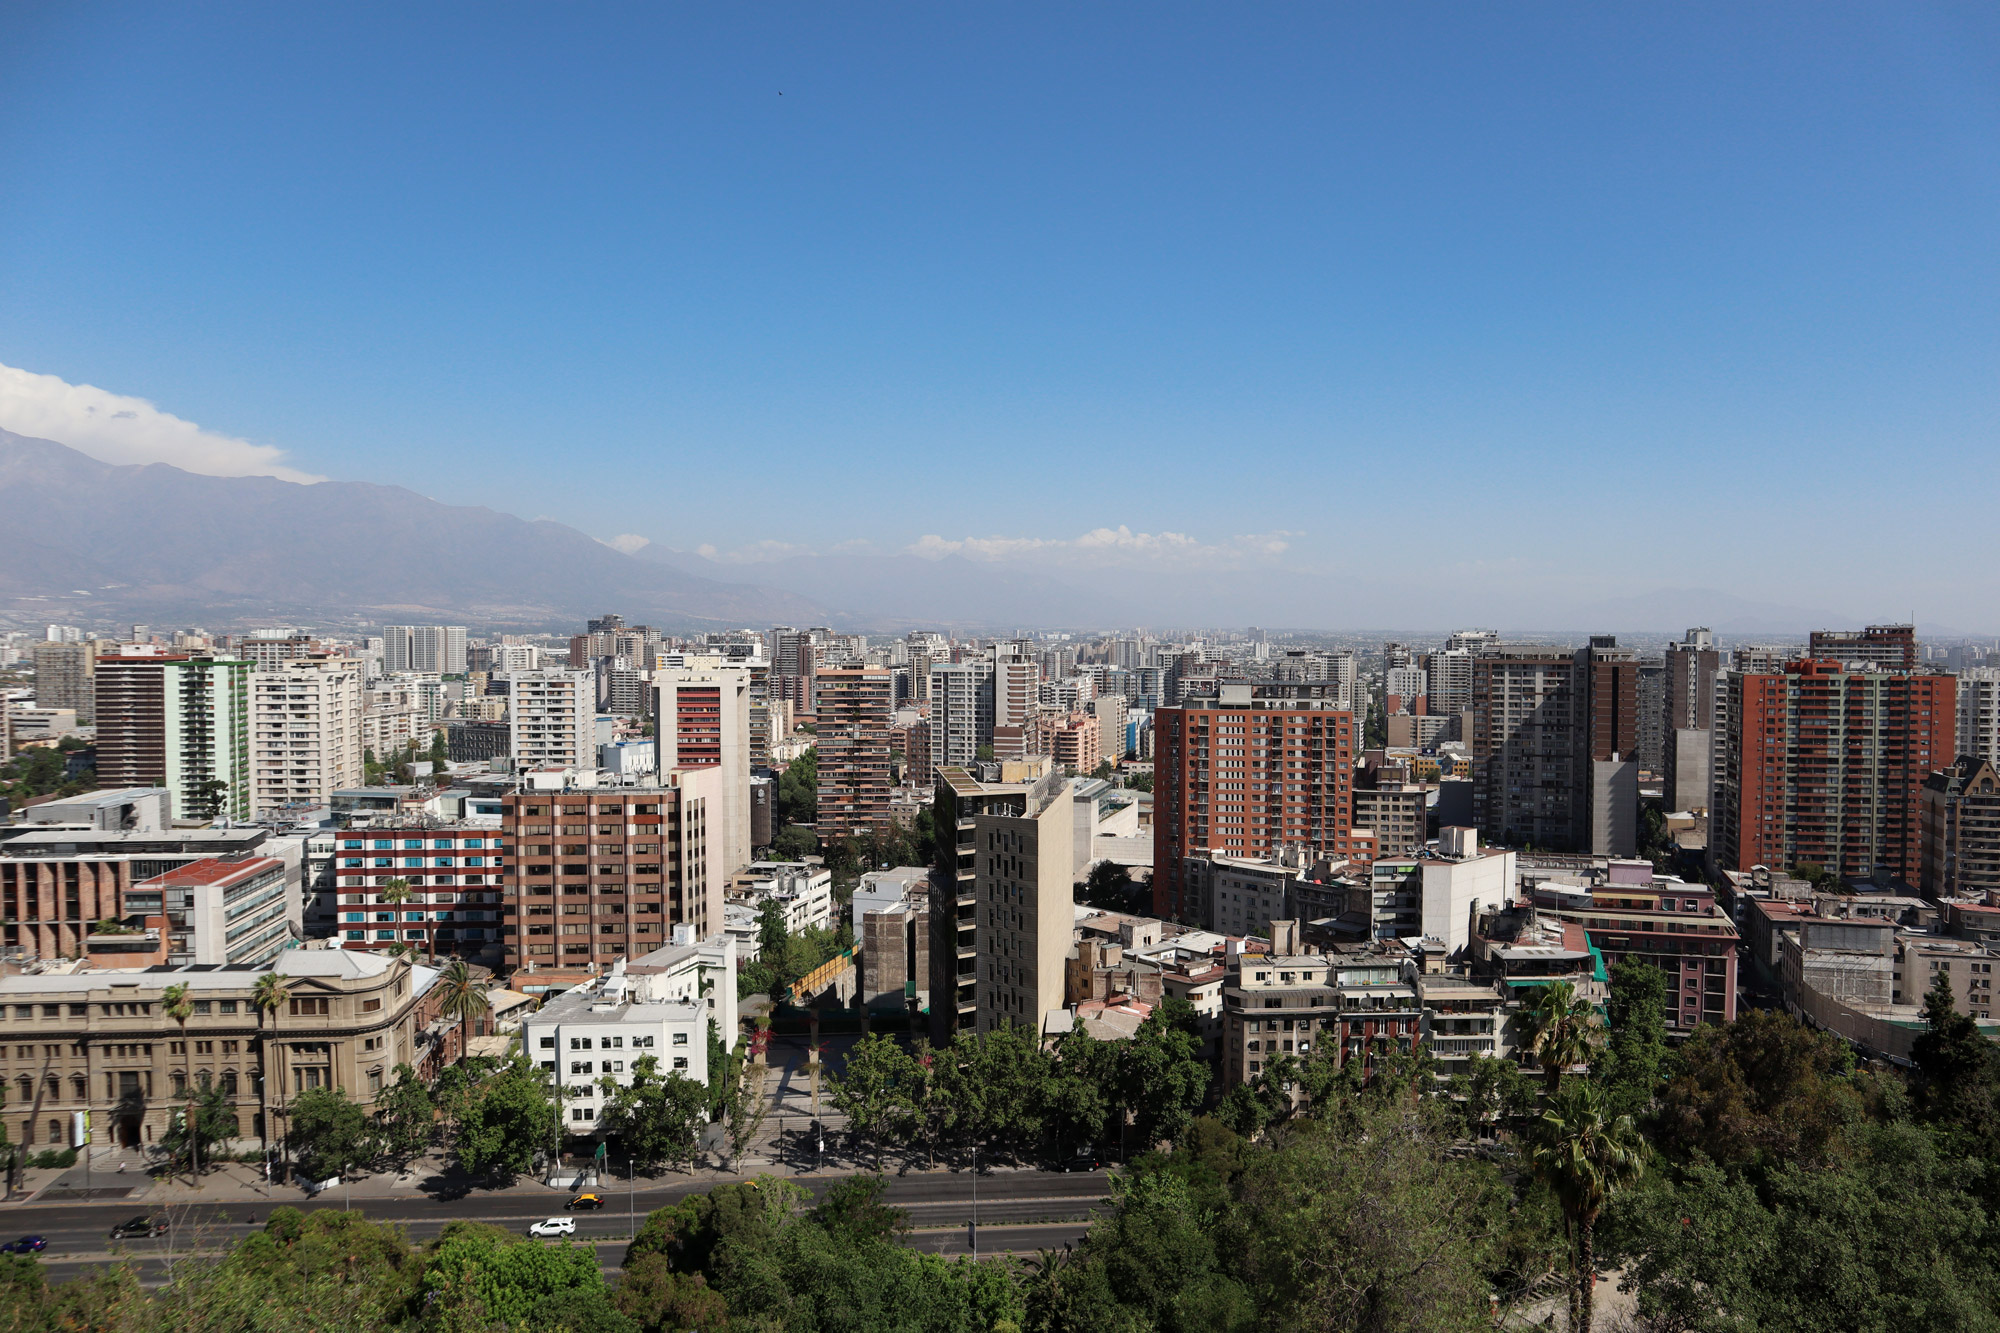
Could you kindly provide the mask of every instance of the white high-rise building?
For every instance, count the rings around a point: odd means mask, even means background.
[[[1959,673],[1957,687],[1957,751],[1959,756],[1971,756],[2000,766],[2000,667],[1975,667]]]
[[[1474,653],[1463,649],[1427,654],[1424,659],[1429,712],[1435,715],[1449,715],[1461,713],[1471,708]]]
[[[315,655],[280,661],[252,672],[250,678],[254,806],[260,813],[291,805],[324,805],[335,790],[360,785],[364,779],[362,756],[364,699],[359,659]]]
[[[424,672],[461,676],[467,669],[466,628],[462,626],[383,626],[384,670],[389,673]]]
[[[990,743],[994,724],[994,693],[992,660],[983,657],[961,663],[937,662],[930,667],[930,716],[931,758],[933,771],[944,766],[966,767],[976,761],[979,746]]]
[[[498,644],[491,648],[491,670],[497,672],[532,671],[540,669],[540,649],[533,644]]]
[[[1406,709],[1418,698],[1427,696],[1427,674],[1423,668],[1408,666],[1401,666],[1388,669],[1385,674],[1385,692],[1390,695],[1396,695],[1402,700]]]
[[[541,766],[593,771],[597,768],[595,672],[588,670],[558,670],[507,672],[511,759],[517,772]]]

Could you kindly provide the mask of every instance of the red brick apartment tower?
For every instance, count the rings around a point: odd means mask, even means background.
[[[1931,772],[1953,761],[1956,677],[1884,671],[1849,672],[1836,662],[1808,659],[1787,664],[1783,673],[1730,672],[1726,708],[1728,736],[1716,785],[1717,854],[1723,868],[1744,869],[1760,864],[1781,868],[1814,861],[1839,874],[1864,875],[1881,865],[1912,886],[1920,880],[1922,785]]]
[[[706,888],[704,804],[688,787],[527,790],[506,795],[503,802],[503,835],[510,864],[506,904],[506,954],[512,966],[585,970],[593,963],[606,966],[621,956],[636,956],[667,944],[670,925],[686,921],[702,938],[721,928],[719,897]]]
[[[1335,707],[1338,684],[1312,683],[1222,684],[1215,696],[1188,699],[1181,707],[1160,709],[1156,716],[1153,912],[1166,919],[1189,920],[1198,907],[1188,895],[1183,858],[1209,851],[1244,857],[1263,857],[1301,843],[1328,857],[1367,859],[1368,849],[1351,838],[1352,811],[1351,768],[1358,743],[1352,712]]]

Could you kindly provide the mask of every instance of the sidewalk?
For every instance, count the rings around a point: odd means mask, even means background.
[[[191,1182],[184,1172],[154,1177],[135,1157],[128,1157],[124,1174],[117,1173],[115,1162],[108,1153],[87,1171],[82,1164],[63,1170],[31,1170],[25,1173],[24,1188],[9,1204],[130,1200],[161,1206],[195,1203],[254,1203],[269,1208],[316,1198],[301,1182],[268,1183],[260,1167],[231,1161],[205,1171],[197,1182]],[[324,1196],[362,1201],[423,1196],[425,1183],[443,1184],[447,1190],[461,1188],[436,1153],[412,1162],[408,1170],[359,1174],[324,1192]],[[479,1189],[485,1195],[547,1196],[564,1191],[524,1176],[507,1187]]]

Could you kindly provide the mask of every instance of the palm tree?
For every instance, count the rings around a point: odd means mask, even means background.
[[[459,1019],[469,1035],[472,1021],[491,1013],[491,1006],[484,987],[471,974],[464,959],[453,959],[443,970],[436,984],[440,988],[440,1017]]]
[[[1558,1091],[1534,1127],[1528,1158],[1538,1176],[1549,1184],[1561,1204],[1572,1249],[1571,1328],[1575,1333],[1590,1333],[1595,1275],[1594,1227],[1610,1198],[1644,1173],[1643,1143],[1629,1115],[1608,1117],[1597,1085],[1580,1080]]]
[[[1565,1069],[1587,1060],[1604,1039],[1601,1022],[1593,1004],[1579,997],[1572,982],[1560,981],[1545,986],[1533,1004],[1521,1012],[1517,1020],[1523,1030],[1525,1047],[1533,1054],[1544,1075],[1551,1097],[1558,1091]]]
[[[378,890],[381,904],[394,908],[408,903],[413,897],[410,883],[406,878],[396,877],[383,881]],[[390,952],[415,954],[416,950],[406,945],[398,944]],[[426,921],[426,943],[430,943],[430,923]],[[398,919],[396,926],[399,939],[404,924]]]
[[[275,1026],[277,1011],[289,1002],[290,991],[283,976],[273,971],[260,976],[254,985],[251,1002],[258,1012],[260,1030],[268,1014]],[[268,1147],[271,1111],[268,1094],[271,1079],[270,1074],[272,1041],[260,1040],[259,1047],[262,1067],[260,1071],[260,1114],[266,1151]]]
[[[189,1149],[191,1178],[198,1173],[196,1122],[194,1106],[194,1084],[191,1065],[191,1049],[187,1040],[187,1025],[194,1012],[188,986],[183,982],[166,987],[162,994],[162,1013],[177,1023],[181,1032],[181,1043],[184,1059],[182,1092],[187,1099],[184,1128]]]

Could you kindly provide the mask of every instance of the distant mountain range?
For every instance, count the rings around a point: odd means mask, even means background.
[[[430,500],[404,488],[349,482],[303,485],[266,477],[213,477],[159,464],[139,466],[106,464],[64,445],[0,430],[0,611],[21,622],[136,619],[224,625],[262,620],[332,623],[450,620],[479,625],[555,629],[613,609],[631,620],[675,628],[823,622],[821,608],[810,599],[774,588],[709,578],[621,553],[568,526]]]
[[[1729,637],[1802,637],[1807,629],[1864,624],[1853,614],[1763,602],[1708,588],[1663,588],[1557,611],[1519,589],[1508,599],[1287,568],[1187,571],[1125,567],[1076,572],[906,554],[802,555],[750,566],[725,564],[655,544],[628,555],[568,526],[431,500],[403,488],[352,482],[294,483],[267,477],[213,477],[163,465],[109,465],[62,444],[0,431],[0,627],[149,621],[228,628],[280,622],[320,626],[446,621],[488,630],[561,631],[607,610],[676,631],[789,623],[881,632],[924,627],[985,634],[1035,628],[1185,627],[1262,625],[1280,629],[1394,627],[1426,634],[1464,625],[1671,634],[1701,624]],[[1924,637],[1959,638],[1963,631],[1920,625]]]

